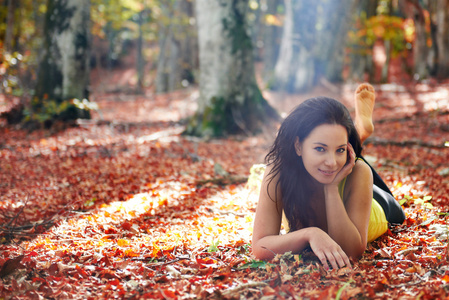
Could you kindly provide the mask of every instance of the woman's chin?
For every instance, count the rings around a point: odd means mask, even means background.
[[[316,181],[321,184],[325,185],[330,184],[334,181],[335,177],[335,174],[331,175],[333,176],[326,175],[322,175],[320,176],[314,177],[315,181]]]

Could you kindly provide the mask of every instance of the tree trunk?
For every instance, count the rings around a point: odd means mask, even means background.
[[[392,52],[391,45],[391,40],[384,40],[384,46],[386,58],[386,60],[383,66],[382,65],[381,76],[381,83],[387,83],[388,81],[389,74],[389,70],[391,58],[391,50]]]
[[[191,118],[185,133],[189,135],[204,136],[208,137],[242,133],[252,134],[260,131],[261,127],[269,122],[271,118],[278,118],[277,113],[271,108],[263,97],[257,85],[255,78],[252,43],[247,33],[245,14],[248,8],[247,1],[243,0],[231,0],[227,1],[215,0],[197,0],[196,4],[199,44],[200,72],[200,97],[198,101],[198,109],[195,115]]]
[[[160,41],[160,51],[157,68],[156,83],[156,92],[161,93],[176,90],[186,86],[194,82],[194,69],[198,68],[197,55],[196,28],[190,24],[190,18],[193,17],[193,3],[187,0],[175,0],[173,7],[163,6],[166,14],[172,19],[176,19],[176,21],[166,25],[162,25]]]
[[[166,69],[168,53],[167,48],[168,40],[172,39],[171,38],[171,31],[168,24],[168,27],[164,27],[160,30],[158,39],[159,43],[159,54],[157,62],[157,68],[155,82],[155,89],[156,93],[163,93],[168,91],[168,73]]]
[[[428,51],[429,55],[428,60],[429,66],[429,76],[433,77],[437,75],[438,63],[438,44],[437,21],[438,15],[437,17],[437,12],[439,12],[438,1],[426,1],[426,8],[430,15],[429,21],[430,29],[430,36],[432,43]]]
[[[413,16],[415,27],[415,39],[413,47],[414,71],[414,80],[422,80],[427,78],[429,74],[427,65],[428,51],[424,12],[418,0],[414,0],[409,2],[411,2],[413,6]]]
[[[349,0],[328,2],[316,0],[285,0],[285,16],[284,29],[278,61],[275,68],[275,82],[274,87],[288,92],[303,92],[309,90],[319,82],[322,77],[326,78],[332,81],[342,81],[345,41],[351,14],[354,7],[355,0]]]
[[[274,87],[288,92],[301,92],[309,89],[314,85],[315,69],[315,60],[313,54],[313,50],[315,46],[315,41],[314,37],[316,32],[317,5],[318,1],[306,0],[308,1],[290,0],[285,0],[285,16],[284,27],[278,61],[275,68],[275,83]]]
[[[374,43],[368,44],[366,37],[361,39],[363,40],[363,45],[356,45],[355,48],[351,54],[350,57],[349,73],[348,78],[356,82],[365,81],[365,75],[366,73],[368,78],[366,80],[373,83],[375,75],[374,72],[374,63],[372,54],[373,50]],[[362,18],[362,21],[367,20],[376,15],[376,12],[378,4],[378,0],[361,0],[358,5],[356,9],[356,15],[361,16],[363,15],[367,17]]]
[[[15,0],[8,0],[7,10],[6,29],[5,37],[4,42],[4,48],[6,52],[11,53],[12,51],[13,44],[14,24],[14,17],[15,13],[16,5],[17,4]]]
[[[267,0],[261,5],[266,5],[266,10],[264,13],[265,21],[263,26],[264,32],[263,36],[264,40],[263,55],[264,68],[263,73],[263,78],[269,85],[272,80],[274,76],[274,69],[278,58],[280,42],[280,38],[278,37],[282,35],[282,28],[279,26],[272,23],[267,23],[267,17],[276,16],[278,12],[277,11],[281,1],[279,0]]]
[[[143,19],[145,14],[146,14],[145,10],[140,11],[137,16],[138,20],[137,22],[138,28],[138,34],[136,46],[136,52],[137,56],[136,61],[137,65],[136,66],[138,79],[137,82],[136,92],[138,93],[142,93],[144,89],[144,69],[145,63],[143,55]]]
[[[88,97],[89,69],[90,31],[90,0],[49,0],[46,14],[45,27],[44,33],[45,37],[43,46],[44,50],[43,58],[40,64],[36,94],[37,100],[34,107],[36,111],[42,110],[46,101],[52,101],[59,105],[58,111],[53,113],[53,117],[59,118],[63,120],[70,120],[82,117],[88,117],[88,113],[84,110],[82,111],[71,105],[67,105],[66,110],[64,103],[74,98],[83,99]]]
[[[261,33],[262,35],[263,31],[261,28],[261,18],[262,14],[261,5],[261,0],[254,0],[253,3],[255,3],[253,8],[251,4],[250,7],[252,9],[249,28],[250,28],[250,35],[253,47],[254,55],[253,53],[255,61],[260,61],[261,59],[259,42],[260,42],[262,38]]]
[[[343,81],[343,72],[346,43],[346,38],[351,20],[353,14],[355,10],[355,0],[342,0],[324,6],[324,13],[322,14],[320,23],[325,24],[317,37],[317,39],[320,46],[316,50],[321,54],[318,58],[319,64],[317,72],[318,76],[323,77],[332,82],[339,82]]]
[[[293,38],[294,34],[293,13],[293,9],[292,0],[285,0],[285,10],[284,23],[281,43],[280,47],[278,60],[275,66],[275,82],[272,87],[272,88],[281,90],[286,91],[289,84],[289,79],[294,75],[290,73],[290,65],[293,59],[296,55],[293,52]]]
[[[437,0],[436,22],[437,30],[436,36],[437,48],[437,77],[441,79],[448,78],[449,76],[449,55],[448,57],[449,49],[449,0]]]

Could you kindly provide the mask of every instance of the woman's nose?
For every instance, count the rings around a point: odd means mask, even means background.
[[[328,156],[325,161],[325,163],[326,165],[331,167],[335,166],[337,162],[336,163],[336,159],[334,155],[328,155]]]

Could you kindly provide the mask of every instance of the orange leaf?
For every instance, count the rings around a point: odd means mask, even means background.
[[[176,293],[173,291],[168,289],[166,290],[162,290],[161,292],[165,298],[169,298],[169,299],[171,298],[176,299],[177,297]]]
[[[128,257],[135,257],[139,256],[139,253],[133,250],[133,249],[129,249],[125,251],[125,256]]]
[[[118,246],[123,247],[129,246],[130,245],[130,241],[123,239],[118,239],[117,242]]]

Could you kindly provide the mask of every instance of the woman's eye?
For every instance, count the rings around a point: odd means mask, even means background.
[[[346,151],[346,149],[344,148],[340,148],[342,149],[338,149],[337,152],[340,153],[345,153]]]
[[[315,150],[319,152],[323,152],[326,150],[322,147],[316,147]]]

